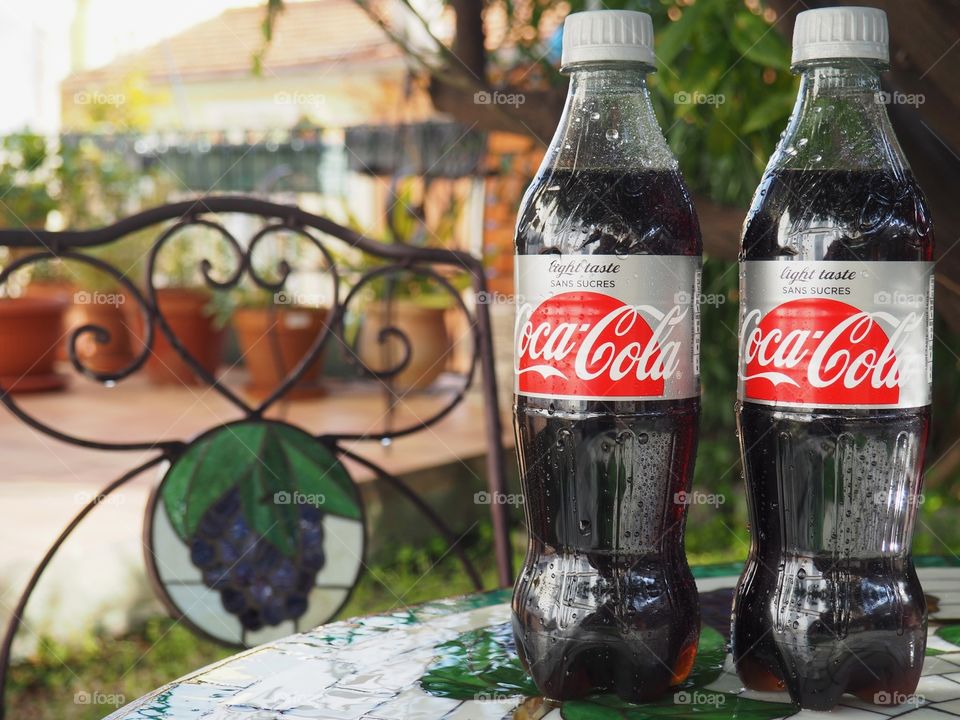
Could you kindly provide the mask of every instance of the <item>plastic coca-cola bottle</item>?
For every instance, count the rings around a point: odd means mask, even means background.
[[[910,554],[930,411],[933,235],[927,207],[890,126],[879,78],[888,61],[886,14],[872,8],[829,8],[797,15],[792,62],[802,78],[799,96],[789,124],[763,176],[745,226],[741,255],[740,379],[737,412],[753,542],[733,607],[733,650],[739,676],[748,687],[765,691],[785,687],[803,708],[829,709],[847,692],[876,704],[900,704],[915,690],[922,669],[926,636],[926,604]]]
[[[654,66],[651,17],[639,12],[593,11],[569,15],[564,26],[563,68],[571,77],[567,101],[557,130],[539,172],[524,196],[517,223],[516,434],[530,545],[513,597],[513,624],[520,658],[545,697],[562,700],[604,690],[633,701],[653,698],[684,679],[692,668],[699,632],[699,598],[684,555],[683,532],[696,446],[699,409],[698,322],[701,234],[691,200],[654,114],[645,78]]]

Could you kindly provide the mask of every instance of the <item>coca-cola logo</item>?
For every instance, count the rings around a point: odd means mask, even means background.
[[[900,398],[900,384],[905,369],[899,356],[909,336],[923,321],[922,313],[911,312],[899,317],[883,311],[867,312],[847,303],[831,299],[818,298],[787,301],[764,315],[757,309],[748,310],[743,319],[740,342],[741,374],[745,398],[777,402],[834,405],[896,405]]]
[[[519,392],[561,397],[660,397],[664,395],[666,381],[679,374],[681,343],[677,329],[691,309],[675,306],[666,311],[647,305],[630,305],[608,295],[592,292],[567,292],[553,296],[535,307],[527,303],[518,309],[516,333],[516,369]]]

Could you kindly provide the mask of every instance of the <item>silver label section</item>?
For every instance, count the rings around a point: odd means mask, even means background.
[[[581,256],[537,255],[515,257],[515,284],[518,310],[515,332],[515,393],[529,396],[564,399],[602,399],[641,400],[690,398],[699,395],[699,330],[701,258],[685,256],[631,256],[601,255]]]
[[[930,404],[932,371],[933,262],[786,261],[747,261],[740,264],[740,314],[738,390],[739,399],[771,405],[805,408],[847,408],[872,409],[918,407]]]

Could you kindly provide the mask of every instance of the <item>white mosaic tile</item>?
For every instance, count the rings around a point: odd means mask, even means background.
[[[265,647],[251,652],[226,663],[220,664],[193,679],[198,682],[245,688],[271,674],[278,673],[288,668],[297,666],[304,660],[300,657],[276,650],[270,647]]]
[[[460,705],[460,700],[429,696],[418,687],[405,690],[397,697],[384,703],[368,713],[368,717],[380,720],[436,720],[442,717]]]
[[[383,704],[392,697],[388,694],[373,694],[334,686],[327,689],[323,693],[286,710],[283,713],[284,718],[294,718],[306,720],[358,720],[366,714]]]
[[[944,677],[923,677],[918,686],[915,695],[921,696],[927,701],[932,703],[960,699],[960,685]]]
[[[450,713],[444,716],[442,720],[500,720],[511,717],[512,712],[521,702],[522,698],[509,698],[500,700],[466,701]]]
[[[272,673],[235,696],[230,702],[231,705],[246,706],[281,711],[292,710],[304,704],[310,704],[322,696],[325,690],[342,678],[357,671],[355,667],[339,662],[326,659],[309,660],[301,659],[298,663],[279,672]]]

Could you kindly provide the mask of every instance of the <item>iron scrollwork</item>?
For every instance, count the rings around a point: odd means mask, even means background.
[[[423,430],[441,420],[462,402],[480,366],[483,375],[484,417],[489,459],[488,486],[492,494],[505,491],[501,422],[497,408],[489,314],[482,303],[472,312],[442,268],[467,275],[476,294],[487,291],[483,269],[478,259],[458,251],[380,243],[301,209],[250,198],[227,196],[180,202],[151,209],[97,231],[0,230],[0,246],[30,250],[0,271],[0,289],[16,272],[44,259],[84,263],[109,276],[135,304],[143,323],[142,347],[122,368],[105,372],[85,365],[77,344],[87,336],[100,345],[110,342],[109,329],[90,323],[71,330],[67,346],[70,363],[77,372],[101,384],[117,385],[143,368],[161,334],[196,376],[235,407],[240,417],[194,438],[129,442],[84,438],[51,426],[26,411],[7,390],[0,388],[0,401],[19,419],[40,432],[68,444],[106,451],[154,451],[147,460],[112,482],[71,520],[37,567],[20,598],[0,650],[0,701],[10,663],[12,644],[32,591],[55,553],[76,527],[104,498],[144,472],[166,465],[168,469],[150,502],[147,530],[152,533],[164,505],[173,523],[169,530],[183,541],[200,573],[197,584],[240,606],[215,574],[210,575],[203,545],[219,537],[213,512],[227,487],[240,493],[241,506],[260,480],[255,463],[232,466],[233,475],[212,476],[213,488],[184,486],[181,478],[200,444],[225,443],[232,458],[243,454],[243,436],[274,438],[246,451],[255,459],[268,452],[267,462],[293,478],[302,478],[297,463],[338,467],[341,458],[357,463],[398,489],[448,541],[479,590],[481,579],[442,518],[430,509],[404,482],[358,452],[357,441],[382,442]],[[453,305],[468,321],[473,349],[461,382],[439,409],[409,425],[368,434],[335,433],[307,434],[302,429],[263,418],[270,408],[285,397],[331,342],[339,342],[349,360],[365,375],[388,385],[405,368],[416,348],[402,328],[388,324],[378,333],[379,342],[398,341],[404,350],[398,362],[387,368],[371,368],[360,359],[356,343],[345,340],[347,309],[357,305],[372,284],[399,273],[411,273],[426,279],[452,298]],[[317,250],[333,287],[329,320],[300,361],[267,397],[256,403],[248,402],[200,364],[173,330],[158,300],[158,260],[161,250],[179,234],[197,226],[215,232],[232,257],[225,271],[205,256],[199,262],[198,271],[210,292],[228,292],[246,281],[265,293],[283,292],[295,267],[283,256],[271,271],[256,267],[253,254],[272,234],[288,233]],[[143,290],[116,267],[83,251],[121,241],[135,232],[166,224],[148,250]],[[271,537],[276,548],[299,568],[307,525],[300,514],[273,508],[285,536],[255,515],[243,515],[258,537]],[[292,604],[282,607],[257,602],[249,583],[243,587],[246,616],[238,610],[235,616],[245,633],[271,623],[275,617],[304,617],[300,603],[304,591],[289,590]],[[342,274],[325,239],[335,239],[356,251],[377,258],[380,265],[359,275],[341,300]],[[358,496],[349,476],[337,469],[338,485],[322,486],[339,501],[328,507],[324,522],[363,522],[362,511],[350,509]],[[491,505],[500,585],[510,584],[511,574],[506,508]],[[261,218],[264,223],[245,246],[216,218],[216,213],[234,213]],[[208,511],[182,523],[169,510],[188,495]],[[161,587],[161,595],[175,613],[185,614]],[[277,493],[301,489],[302,485],[285,483]],[[243,645],[252,637],[244,633],[236,642]],[[334,612],[346,601],[352,580]],[[349,451],[340,444],[350,440]]]

